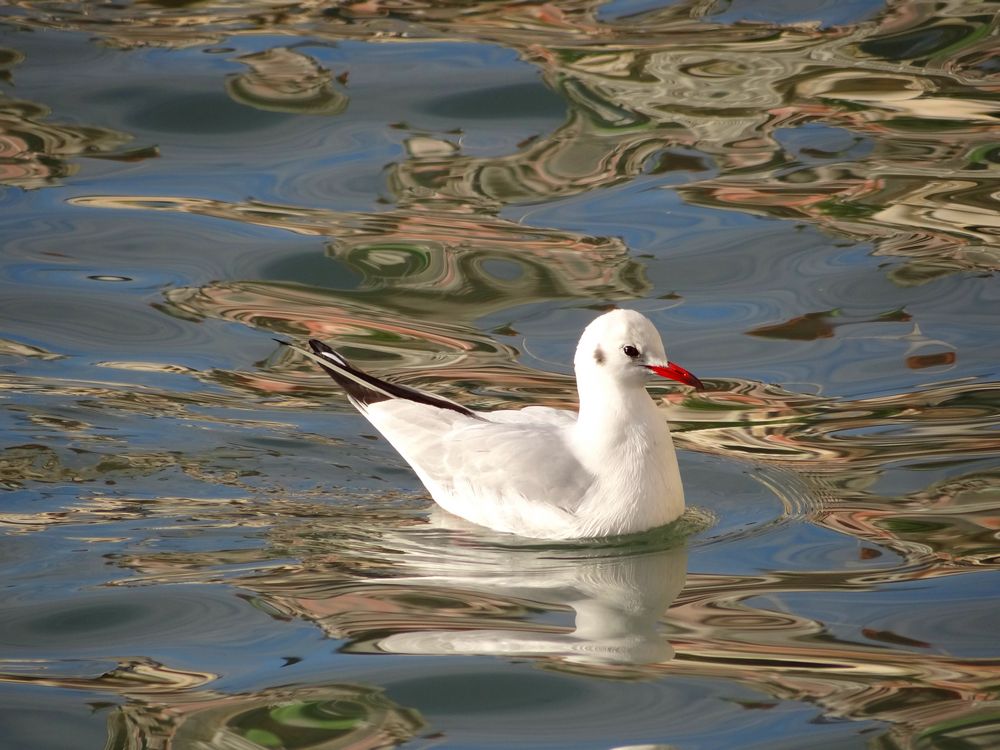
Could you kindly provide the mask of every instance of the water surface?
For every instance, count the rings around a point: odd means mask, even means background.
[[[994,13],[982,2],[765,2],[343,3],[26,2],[0,8],[0,562],[4,580],[0,635],[0,744],[14,748],[629,748],[973,748],[1000,744],[1000,515],[997,312],[1000,73]],[[371,370],[481,408],[576,404],[570,364],[580,329],[613,305],[643,310],[665,334],[670,354],[710,385],[705,394],[665,385],[652,388],[676,434],[691,509],[677,526],[609,544],[545,545],[446,524],[407,467],[313,367],[272,339],[322,337]]]

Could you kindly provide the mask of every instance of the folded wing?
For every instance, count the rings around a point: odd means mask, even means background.
[[[346,390],[351,401],[407,461],[442,507],[471,521],[498,529],[520,527],[528,514],[534,524],[550,522],[555,529],[572,525],[572,516],[594,479],[576,459],[567,438],[575,417],[571,413],[539,406],[480,414],[447,399],[377,378],[353,366],[322,342],[310,340],[311,352],[294,347],[317,363]]]

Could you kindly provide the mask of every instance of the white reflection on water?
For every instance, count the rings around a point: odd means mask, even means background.
[[[640,664],[669,661],[674,651],[658,628],[662,616],[685,585],[687,550],[682,545],[651,553],[608,557],[608,550],[580,548],[570,557],[557,557],[543,550],[522,550],[480,546],[464,548],[459,556],[448,556],[446,546],[425,547],[423,559],[411,553],[404,575],[392,579],[390,585],[440,589],[486,595],[512,601],[522,600],[551,611],[572,610],[574,623],[572,628],[534,623],[509,624],[504,628],[473,627],[417,629],[377,638],[371,646],[381,651],[415,654],[447,654],[555,657],[582,664]]]

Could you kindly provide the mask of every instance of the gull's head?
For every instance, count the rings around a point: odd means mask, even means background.
[[[640,313],[630,310],[614,310],[597,318],[584,330],[577,349],[574,362],[578,379],[609,379],[620,384],[641,387],[653,376],[665,377],[704,390],[701,381],[679,365],[668,361],[660,334],[650,320]]]

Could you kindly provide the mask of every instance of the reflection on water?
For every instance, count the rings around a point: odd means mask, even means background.
[[[1000,542],[995,321],[998,252],[996,15],[979,2],[870,1],[461,3],[376,0],[340,4],[22,2],[0,18],[0,462],[4,653],[0,655],[1,718],[8,741],[22,749],[73,746],[263,748],[487,747],[991,747],[1000,742],[1000,655],[994,633]],[[535,402],[572,409],[576,398],[568,365],[579,329],[612,303],[641,308],[664,330],[671,355],[708,377],[706,393],[653,388],[676,434],[692,508],[676,527],[604,545],[540,546],[459,526],[434,514],[412,474],[331,389],[328,379],[270,336],[327,338],[370,369],[484,409]]]
[[[139,160],[157,155],[155,149],[142,149],[135,151],[125,151],[121,148],[133,139],[128,134],[101,127],[50,122],[51,110],[43,104],[24,100],[5,98],[0,98],[0,184],[28,188],[34,188],[55,184],[58,179],[75,174],[79,167],[70,158],[81,155],[126,160]],[[9,75],[12,68],[23,60],[23,56],[15,50],[0,47],[0,69]]]
[[[386,539],[380,539],[384,561],[395,558],[399,567],[389,576],[384,568],[379,579],[354,581],[347,586],[313,575],[302,581],[294,570],[256,578],[251,585],[271,606],[315,621],[330,634],[349,641],[344,648],[352,652],[380,652],[422,654],[482,654],[543,657],[583,665],[643,664],[670,660],[673,651],[657,629],[658,620],[683,587],[686,572],[683,546],[650,553],[631,551],[614,555],[608,550],[581,548],[567,550],[499,548],[467,543],[454,553],[451,538],[412,534],[400,537],[402,549],[386,555]],[[572,613],[572,627],[531,622],[531,614],[544,611]],[[368,599],[367,613],[359,618],[357,599]],[[342,595],[353,603],[345,607],[337,604]]]
[[[108,749],[129,750],[150,746],[167,736],[175,747],[215,747],[368,748],[391,747],[412,739],[424,725],[418,713],[396,705],[380,691],[367,687],[348,684],[332,684],[327,686],[280,688],[251,695],[217,695],[210,692],[194,693],[162,703],[134,702],[111,716],[108,725]]]
[[[349,98],[336,88],[329,71],[323,69],[312,58],[287,48],[274,48],[260,53],[245,55],[238,59],[250,68],[251,73],[231,76],[227,81],[227,91],[234,100],[257,108],[297,113],[338,114],[346,109]]]

